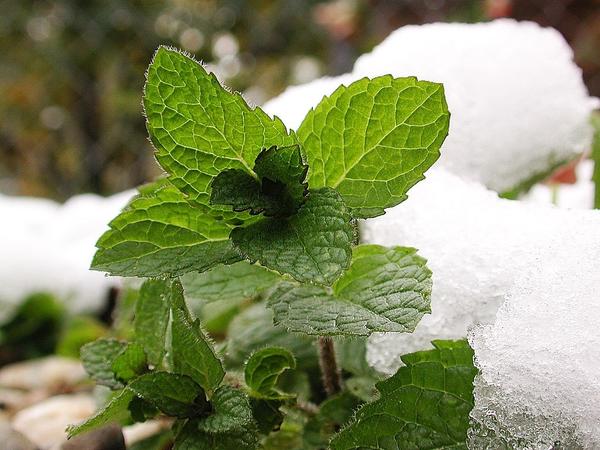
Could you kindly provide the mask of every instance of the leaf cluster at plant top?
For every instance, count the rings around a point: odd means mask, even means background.
[[[360,244],[358,220],[374,217],[407,198],[407,192],[436,160],[448,130],[449,116],[442,85],[410,78],[365,78],[338,89],[309,112],[296,132],[288,131],[279,118],[271,118],[259,108],[250,108],[239,94],[229,92],[198,63],[174,49],[160,47],[147,72],[144,101],[148,130],[165,177],[140,188],[139,194],[110,224],[110,229],[99,239],[92,267],[115,275],[151,278],[142,285],[135,310],[133,343],[103,339],[82,348],[83,364],[96,381],[116,391],[114,396],[96,416],[70,429],[71,436],[112,421],[142,421],[160,414],[173,417],[174,449],[325,448],[330,441],[337,449],[371,446],[387,448],[400,439],[417,448],[460,446],[466,437],[473,371],[466,342],[436,342],[436,349],[404,357],[407,366],[389,380],[374,385],[381,378],[365,364],[365,338],[373,332],[412,332],[424,314],[430,313],[431,272],[414,248]],[[200,324],[200,319],[217,334],[225,334],[223,362]],[[378,410],[386,417],[385,430],[372,426]],[[323,371],[324,387],[313,376],[318,366]],[[319,335],[319,363],[313,344]],[[328,385],[327,378],[338,377],[340,383]],[[356,416],[353,409],[367,403]]]
[[[319,303],[325,315],[301,330],[314,334],[369,334],[375,331],[412,331],[422,315],[429,312],[430,274],[423,260],[410,248],[353,247],[358,240],[357,220],[376,216],[405,199],[408,191],[438,158],[440,147],[448,131],[449,115],[441,84],[389,76],[361,80],[339,88],[308,113],[297,132],[289,132],[278,118],[271,118],[259,108],[251,109],[240,95],[228,91],[198,63],[175,50],[160,47],[149,67],[143,100],[149,133],[156,150],[156,158],[168,176],[140,189],[140,193],[110,225],[110,229],[100,238],[92,268],[123,276],[178,276],[244,260],[278,272],[287,280],[270,304],[276,311],[275,321],[295,330],[294,319],[303,317],[309,302]],[[359,296],[353,294],[379,277],[384,279]],[[330,287],[343,276],[343,286],[338,282],[332,293]]]

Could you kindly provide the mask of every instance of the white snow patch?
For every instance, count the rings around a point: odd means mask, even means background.
[[[416,76],[421,80],[443,82],[451,115],[449,135],[442,147],[440,164],[460,176],[479,182],[499,192],[505,191],[530,178],[533,174],[546,171],[556,162],[568,159],[589,148],[592,132],[589,122],[590,113],[598,104],[598,99],[589,97],[582,80],[581,71],[572,61],[572,50],[556,29],[541,27],[534,23],[504,19],[482,24],[433,24],[403,27],[394,32],[370,53],[359,57],[351,73],[335,78],[327,78],[303,85],[290,88],[278,97],[266,103],[264,107],[268,113],[279,116],[287,126],[296,129],[307,112],[341,83],[347,84],[362,77],[389,74],[396,76]]]
[[[28,295],[39,292],[49,292],[65,303],[69,310],[75,313],[95,311],[102,307],[109,287],[118,284],[117,278],[108,278],[102,273],[89,270],[97,240],[106,229],[109,221],[117,215],[135,192],[128,191],[106,198],[90,194],[75,196],[62,205],[49,200],[0,195],[0,216],[2,220],[0,243],[2,261],[0,265],[0,323],[10,317],[16,305],[20,304]]]
[[[469,332],[469,341],[476,353],[476,363],[481,371],[475,382],[475,408],[471,414],[476,422],[470,441],[471,448],[493,449],[498,448],[526,448],[545,449],[558,447],[568,449],[600,449],[600,296],[600,212],[570,212],[568,218],[561,218],[563,235],[558,234],[537,252],[539,262],[520,275],[508,293],[506,302],[501,306],[494,325],[478,326]]]
[[[417,247],[420,255],[426,258],[433,273],[432,314],[424,316],[413,334],[376,334],[370,337],[367,356],[370,364],[383,373],[392,374],[399,368],[401,355],[428,347],[432,339],[463,338],[472,324],[493,322],[497,311],[519,276],[532,267],[543,268],[545,256],[550,248],[558,257],[570,255],[573,245],[580,249],[581,261],[590,262],[596,254],[600,240],[596,237],[600,231],[600,211],[563,210],[553,207],[501,199],[493,192],[476,183],[463,180],[443,169],[432,168],[425,180],[414,187],[408,200],[390,210],[383,216],[362,223],[362,237],[364,242],[386,245],[404,245]],[[591,229],[588,223],[594,223],[598,232]],[[577,270],[577,266],[570,268],[565,264],[565,270]],[[597,276],[598,288],[600,293],[600,276]]]

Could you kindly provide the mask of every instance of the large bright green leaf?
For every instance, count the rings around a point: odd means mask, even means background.
[[[193,417],[205,411],[209,410],[210,406],[207,401],[203,389],[189,377],[184,375],[158,371],[142,375],[131,382],[128,387],[140,397],[154,406],[167,415],[177,417]]]
[[[171,332],[171,356],[175,372],[188,375],[207,391],[212,391],[219,385],[224,375],[224,371],[220,360],[215,353],[211,343],[203,331],[198,320],[193,321],[185,308],[183,297],[183,289],[177,280],[175,283],[179,292],[173,302]]]
[[[339,277],[349,265],[351,257],[351,248],[355,231],[349,214],[339,194],[334,189],[325,188],[311,192],[306,202],[300,208],[296,214],[287,219],[276,219],[266,218],[246,227],[233,229],[231,237],[236,247],[247,259],[258,262],[266,267],[291,276],[302,282],[309,282],[330,285]]]
[[[323,287],[290,283],[282,283],[269,295],[268,304],[274,311],[274,323],[280,324],[293,331],[316,335],[369,335],[374,332],[412,332],[424,314],[430,313],[431,279],[431,272],[426,265],[426,260],[416,254],[416,250],[412,248],[398,247],[388,248],[376,245],[361,245],[353,248],[353,258],[351,266],[335,284],[332,293]]]
[[[261,150],[273,146],[288,146],[296,143],[295,135],[289,133],[279,119],[270,117],[259,108],[250,108],[241,96],[222,87],[214,75],[206,72],[202,65],[178,51],[164,47],[159,47],[148,70],[143,103],[147,119],[147,127],[156,151],[157,160],[169,175],[169,180],[193,202],[206,206],[209,202],[211,180],[226,169],[241,169],[253,175],[252,167]]]
[[[110,230],[104,233],[97,243],[98,249],[91,264],[94,270],[105,271],[113,275],[150,277],[166,275],[178,275],[188,272],[205,270],[219,263],[236,261],[240,259],[229,240],[230,227],[206,212],[205,209],[192,207],[186,200],[181,192],[164,179],[141,188],[139,195],[114,219],[110,223]]]
[[[466,442],[470,411],[473,407],[473,381],[477,371],[473,363],[473,352],[466,341],[433,341],[434,350],[417,352],[401,357],[404,364],[393,377],[378,383],[377,387],[381,394],[379,399],[361,408],[357,413],[353,422],[332,439],[330,445],[333,450],[344,450],[370,448],[391,450],[410,449],[430,450],[437,449],[467,449]]]
[[[164,354],[166,342],[166,335],[173,295],[179,295],[179,291],[177,287],[171,280],[155,279],[150,279],[145,281],[140,290],[138,299],[136,303],[134,321],[135,338],[143,347],[147,355],[149,362],[156,367],[159,367],[162,362]]]
[[[244,373],[246,384],[251,391],[251,396],[271,400],[289,398],[290,395],[279,392],[275,387],[279,377],[282,373],[288,369],[293,369],[297,366],[294,357],[290,351],[281,347],[266,347],[253,353],[246,363]]]
[[[220,265],[202,273],[187,273],[181,279],[187,301],[195,301],[203,303],[209,303],[224,300],[229,300],[233,302],[239,299],[250,299],[258,295],[281,279],[279,275],[261,266],[251,264],[245,261],[241,261],[230,265]]]
[[[79,424],[68,426],[66,430],[69,438],[70,438],[82,433],[87,432],[111,422],[120,422],[127,419],[130,415],[128,408],[130,403],[135,396],[134,392],[129,389],[125,388],[114,397],[100,410],[93,416]]]
[[[449,125],[449,114],[442,85],[410,78],[397,78],[387,75],[371,79],[364,78],[347,86],[341,86],[330,96],[323,99],[315,109],[310,111],[300,126],[297,133],[309,163],[309,184],[311,189],[327,186],[338,190],[355,217],[367,218],[383,214],[385,209],[406,200],[408,190],[424,177],[424,172],[439,158],[439,150],[447,134]]]

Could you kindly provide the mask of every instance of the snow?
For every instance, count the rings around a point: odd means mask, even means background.
[[[471,412],[478,425],[472,433],[470,447],[487,449],[504,448],[500,444],[505,443],[511,448],[522,448],[526,442],[532,448],[556,448],[553,443],[560,442],[560,448],[600,449],[600,333],[600,303],[598,295],[600,291],[600,218],[597,213],[573,212],[563,226],[572,235],[576,233],[580,236],[555,239],[537,253],[540,263],[523,272],[509,291],[493,325],[479,326],[469,332],[469,341],[476,353],[476,363],[480,370],[475,383],[476,408]]]
[[[38,292],[50,292],[64,303],[69,310],[75,313],[96,311],[103,306],[109,288],[117,284],[118,279],[105,277],[102,273],[90,271],[89,267],[95,250],[95,243],[107,226],[108,222],[120,212],[134,192],[127,191],[108,198],[104,198],[90,194],[75,196],[62,205],[49,200],[23,197],[0,196],[0,216],[3,220],[0,241],[3,262],[0,266],[0,323],[8,319],[16,306],[29,295]]]
[[[600,364],[600,301],[600,210],[561,209],[553,206],[500,199],[495,193],[473,182],[463,180],[441,168],[433,168],[424,181],[415,186],[409,199],[384,215],[361,223],[363,241],[385,245],[408,245],[417,247],[433,272],[432,314],[425,316],[413,334],[376,334],[370,337],[367,350],[367,362],[381,372],[390,375],[400,366],[400,355],[428,347],[432,339],[463,338],[470,327],[469,339],[482,374],[476,380],[476,405],[473,415],[479,422],[470,440],[472,448],[549,448],[553,441],[561,441],[565,448],[600,448],[600,380],[597,375]]]
[[[420,79],[444,83],[451,118],[449,135],[442,148],[440,164],[458,175],[481,183],[499,192],[507,191],[533,175],[548,170],[554,163],[571,158],[589,148],[592,132],[589,122],[590,113],[598,104],[598,100],[589,96],[582,80],[581,71],[572,61],[572,51],[560,34],[552,28],[543,28],[533,23],[503,19],[481,24],[433,24],[403,27],[394,32],[371,52],[358,59],[351,73],[335,78],[327,78],[303,85],[290,88],[278,97],[266,103],[264,107],[268,113],[278,115],[288,127],[297,128],[305,114],[325,95],[331,94],[340,83],[346,84],[366,76],[371,77],[390,73],[395,76],[416,76]]]
[[[407,200],[378,218],[361,223],[361,236],[363,242],[385,245],[404,245],[416,247],[427,260],[433,273],[432,314],[424,317],[413,334],[375,334],[369,339],[368,356],[369,363],[382,373],[393,374],[400,365],[400,355],[427,347],[431,340],[436,339],[465,337],[469,326],[479,323],[492,323],[499,308],[520,274],[532,267],[545,267],[544,258],[550,247],[558,257],[570,255],[572,245],[578,244],[582,261],[592,261],[600,241],[586,224],[591,221],[600,231],[600,211],[568,210],[548,206],[501,199],[493,192],[474,182],[465,181],[441,168],[434,168],[429,171],[426,179],[415,186]]]

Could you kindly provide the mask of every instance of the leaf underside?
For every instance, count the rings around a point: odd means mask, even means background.
[[[426,265],[426,260],[417,255],[415,249],[402,247],[387,248],[375,245],[362,245],[354,248],[351,266],[335,284],[331,293],[323,287],[282,282],[269,296],[268,305],[274,312],[274,323],[285,326],[288,330],[315,335],[369,335],[374,332],[412,332],[425,313],[430,313],[431,279],[431,272]]]
[[[86,371],[98,384],[106,386],[112,389],[117,389],[123,387],[123,384],[117,380],[113,371],[113,364],[120,354],[126,349],[127,345],[125,342],[110,338],[112,339],[99,339],[83,346],[80,352],[83,365]]]
[[[173,281],[178,290],[178,294],[172,309],[171,340],[172,359],[175,372],[189,376],[207,391],[212,391],[219,385],[224,375],[224,371],[221,361],[216,355],[211,344],[202,329],[198,320],[193,321],[185,309],[177,304],[184,305],[183,290],[179,281]]]
[[[134,392],[125,388],[114,397],[101,409],[93,416],[86,420],[78,424],[68,426],[66,430],[69,438],[73,437],[77,435],[100,427],[111,422],[119,422],[128,418],[130,415],[128,408],[130,403],[135,396]]]
[[[202,273],[189,273],[180,278],[184,288],[185,298],[189,301],[195,301],[203,303],[209,303],[224,300],[234,302],[238,300],[250,299],[258,295],[281,279],[278,274],[258,265],[252,264],[246,261],[242,261],[229,265],[220,265]]]
[[[150,363],[155,367],[160,367],[164,355],[167,330],[170,314],[170,307],[172,303],[172,295],[179,295],[178,288],[168,281],[157,279],[149,279],[145,281],[140,290],[139,297],[136,303],[134,321],[134,327],[136,340],[142,345]]]

